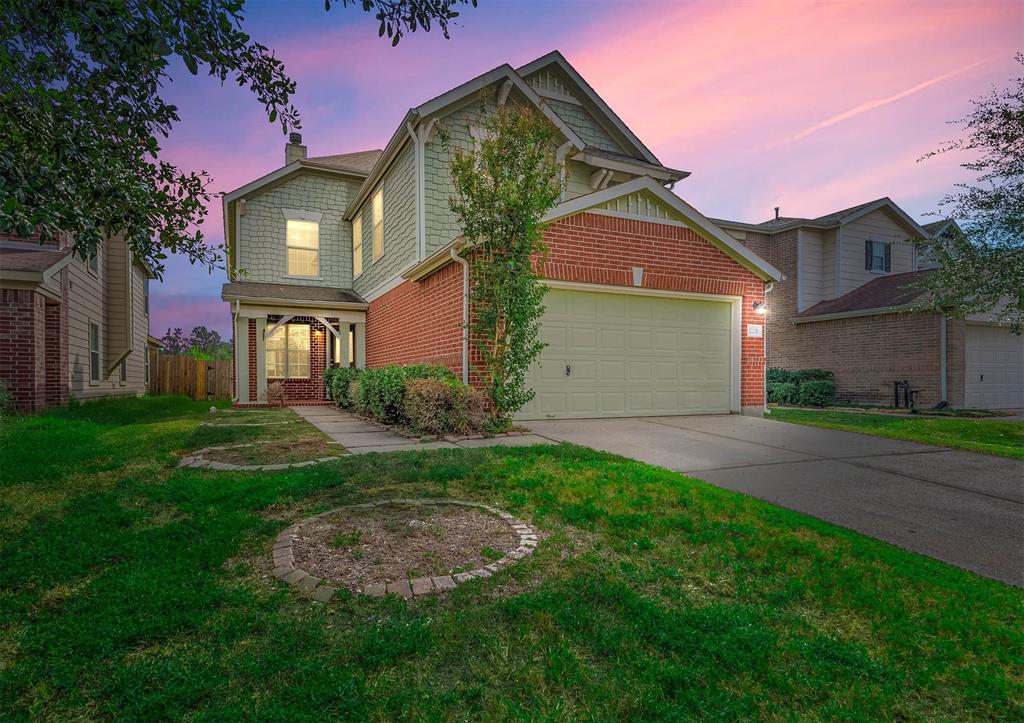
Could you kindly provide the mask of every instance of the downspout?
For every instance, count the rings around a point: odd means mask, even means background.
[[[773,290],[775,282],[770,282],[765,285],[764,296],[764,301],[766,312],[764,323],[764,351],[765,365],[764,370],[763,393],[764,398],[763,405],[765,414],[769,414],[768,403],[768,393],[767,389],[768,385],[769,355],[769,321],[768,317],[772,312],[771,306],[768,303],[768,295]]]
[[[234,308],[232,312],[232,323],[233,321],[232,331],[234,346],[232,358],[233,370],[233,376],[235,381],[233,393],[232,404],[236,404],[239,400],[239,382],[237,356],[239,340],[238,339],[238,326],[237,322],[240,311],[240,303],[237,298],[234,302]]]
[[[948,403],[947,375],[947,318],[944,313],[940,315],[940,338],[939,342],[940,346],[940,401],[944,403]]]
[[[469,264],[467,260],[458,255],[454,247],[450,252],[451,259],[462,266],[463,272],[462,345],[462,382],[468,384],[469,382]]]

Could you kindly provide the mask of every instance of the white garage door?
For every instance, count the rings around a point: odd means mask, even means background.
[[[1024,408],[1024,336],[1011,335],[1005,327],[977,325],[968,325],[966,333],[966,367],[965,406],[973,408],[999,409],[1004,408]]]
[[[531,373],[531,384],[537,396],[518,414],[521,419],[576,418],[713,413],[730,412],[732,308],[730,302],[709,301],[613,293],[552,289],[544,300],[547,308],[541,326],[541,339],[548,344]]]

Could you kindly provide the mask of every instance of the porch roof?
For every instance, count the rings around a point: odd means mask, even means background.
[[[272,303],[288,305],[315,306],[319,305],[337,308],[366,309],[368,303],[352,290],[332,287],[306,286],[257,282],[229,282],[222,286],[222,300],[229,301]]]

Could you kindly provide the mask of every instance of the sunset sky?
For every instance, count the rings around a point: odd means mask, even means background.
[[[396,49],[377,37],[376,21],[356,8],[324,10],[320,2],[247,1],[245,31],[275,51],[299,86],[295,102],[301,113],[303,138],[312,156],[383,147],[407,109],[506,61],[515,67],[558,48],[665,165],[693,172],[674,191],[706,215],[762,222],[780,205],[785,216],[815,216],[886,195],[923,220],[954,183],[967,179],[958,164],[965,159],[949,155],[918,163],[917,159],[958,132],[949,122],[969,111],[969,100],[1022,73],[1012,56],[1024,48],[1024,2],[876,2],[748,2],[481,0],[478,8],[467,7],[446,41],[440,33],[408,35]],[[183,117],[164,146],[165,157],[187,168],[211,173],[214,192],[229,191],[282,165],[285,139],[251,94],[177,69],[166,93]],[[168,327],[204,325],[229,334],[229,307],[218,299],[224,276],[172,258],[163,283],[154,285],[152,333],[161,337]],[[203,231],[214,245],[224,242],[219,200],[213,206]]]

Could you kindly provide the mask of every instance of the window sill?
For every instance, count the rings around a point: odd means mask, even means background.
[[[313,276],[291,275],[287,274],[281,277],[286,280],[290,279],[309,280],[323,280],[323,276]]]

